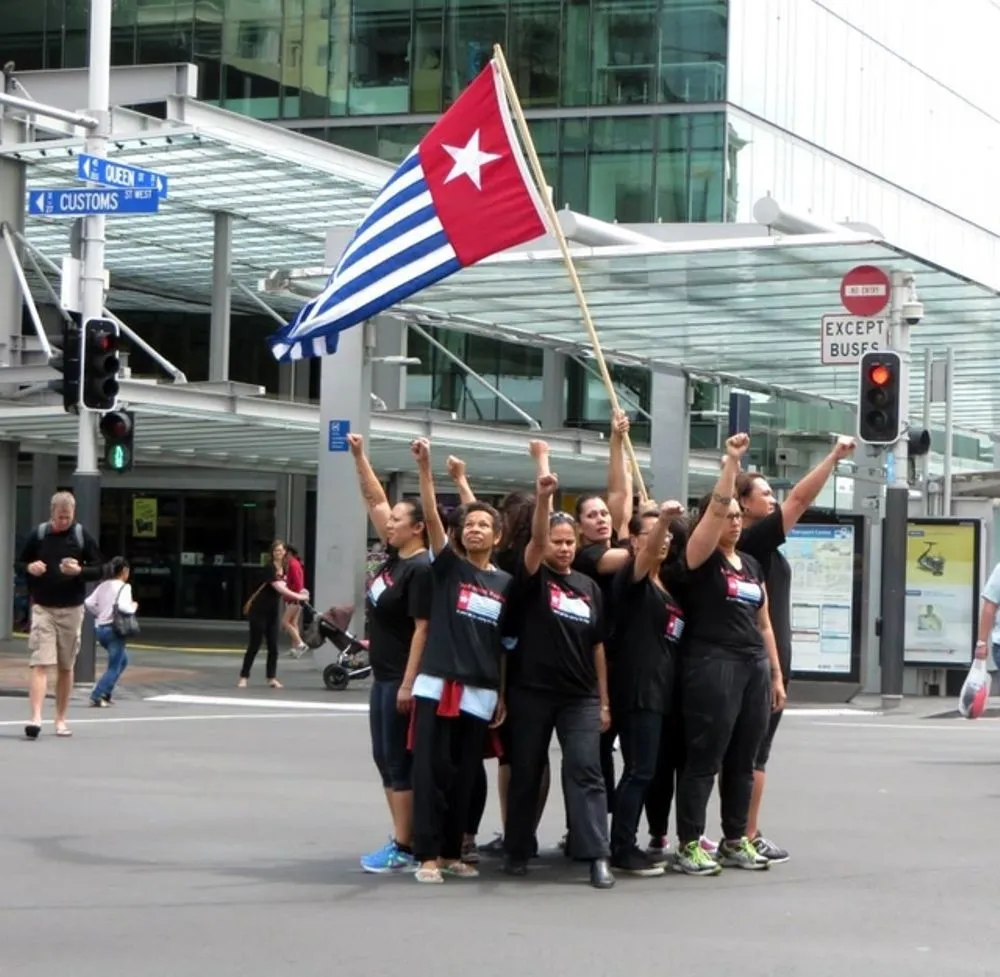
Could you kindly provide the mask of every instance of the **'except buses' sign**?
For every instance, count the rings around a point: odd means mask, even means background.
[[[821,322],[821,361],[823,365],[856,365],[865,353],[887,349],[889,345],[889,321],[887,317],[860,317],[848,314],[823,315]]]

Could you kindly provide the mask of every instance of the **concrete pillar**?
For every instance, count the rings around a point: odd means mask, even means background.
[[[0,446],[0,563],[0,617],[0,640],[10,639],[12,628],[14,578],[13,567],[16,532],[17,465],[18,447],[16,443],[4,442]],[[13,338],[21,334],[23,298],[16,272],[5,247],[0,252],[0,366],[16,365],[12,347]],[[26,187],[24,164],[15,159],[0,156],[0,219],[19,231],[23,231]],[[0,120],[0,141],[17,138],[23,128],[19,125]]]
[[[565,426],[567,400],[566,381],[566,355],[545,347],[543,354],[543,372],[542,399],[540,423],[543,430],[557,430]]]
[[[657,500],[676,499],[686,504],[689,493],[689,459],[690,425],[689,385],[687,377],[679,371],[657,368],[652,370],[651,399],[651,455],[652,485],[648,486],[651,496]]]
[[[32,457],[31,508],[32,525],[36,525],[49,519],[50,514],[50,504],[52,496],[58,489],[59,456],[52,454],[43,454],[35,453]]]
[[[348,329],[340,335],[338,352],[322,358],[321,365],[320,433],[317,486],[316,573],[314,605],[324,609],[334,605],[352,605],[361,612],[367,541],[367,514],[357,486],[356,470],[344,437],[348,431],[362,434],[367,443],[370,425],[371,364],[370,357],[374,339],[369,345],[370,329],[366,324]],[[355,623],[360,622],[360,614],[356,614]]]
[[[0,591],[5,597],[0,602],[0,640],[7,641],[12,635],[14,578],[13,565],[15,557],[17,480],[18,472],[18,444],[14,442],[1,442],[0,447],[0,538],[3,542],[0,554]]]
[[[305,547],[308,476],[299,474],[279,476],[276,497],[276,535],[297,547],[304,559]],[[301,360],[279,366],[279,397],[289,400],[308,401],[310,360]]]
[[[229,379],[231,316],[231,283],[232,217],[227,213],[217,212],[214,216],[214,240],[212,270],[212,290],[209,365],[209,380],[215,382],[225,381]]]
[[[372,392],[385,403],[387,411],[398,411],[406,409],[407,368],[403,365],[377,362],[372,365]],[[375,359],[385,357],[407,357],[407,343],[408,331],[405,323],[395,317],[381,316],[374,321],[375,339]]]

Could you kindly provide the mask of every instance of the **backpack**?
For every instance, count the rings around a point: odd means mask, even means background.
[[[82,525],[78,522],[73,525],[75,540],[79,549],[82,553],[85,547],[84,532]],[[50,530],[50,523],[44,522],[38,525],[36,532],[37,538],[39,542],[43,541]]]

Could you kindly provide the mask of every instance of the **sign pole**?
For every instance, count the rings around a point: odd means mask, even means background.
[[[98,121],[98,126],[87,133],[84,150],[92,156],[105,156],[108,141],[110,120],[110,61],[112,0],[91,0],[89,40],[88,110]],[[79,413],[77,459],[73,482],[78,521],[96,538],[100,539],[100,476],[98,468],[96,419],[92,413],[81,409]],[[81,271],[81,312],[83,321],[101,317],[104,304],[105,221],[104,215],[92,214],[84,219]],[[96,679],[96,652],[92,622],[86,615],[75,679],[80,684],[91,684]]]
[[[904,672],[907,528],[909,501],[908,462],[909,377],[910,355],[910,324],[904,306],[909,310],[916,302],[914,276],[894,270],[891,277],[890,326],[892,347],[900,356],[899,406],[902,434],[889,451],[889,475],[887,479],[886,500],[882,526],[882,572],[880,645],[882,706],[888,709],[898,707],[903,696]]]

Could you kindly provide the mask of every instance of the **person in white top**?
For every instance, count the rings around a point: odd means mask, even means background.
[[[115,610],[128,614],[136,614],[139,605],[133,600],[132,590],[129,583],[130,567],[124,557],[116,556],[107,567],[108,577],[95,588],[85,601],[85,608],[95,617],[95,635],[98,641],[108,652],[108,667],[91,692],[91,706],[104,709],[112,704],[112,694],[128,663],[125,638],[113,628]]]

